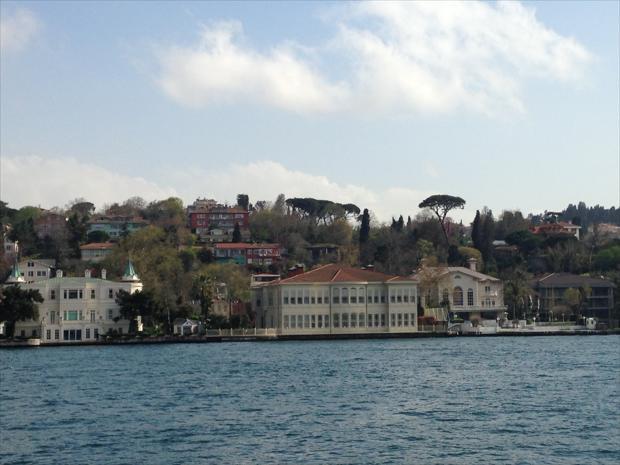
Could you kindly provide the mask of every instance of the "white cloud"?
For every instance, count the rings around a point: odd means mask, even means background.
[[[310,49],[288,43],[274,47],[269,53],[260,53],[245,43],[240,24],[236,22],[217,23],[204,29],[199,46],[165,48],[159,53],[161,68],[160,85],[169,96],[183,104],[201,106],[219,102],[256,102],[298,112],[337,111],[370,112],[448,112],[461,109],[491,114],[506,110],[523,111],[521,91],[522,83],[529,78],[569,81],[580,78],[591,57],[588,51],[573,38],[562,36],[540,22],[533,9],[516,2],[427,2],[374,2],[352,3],[329,16],[338,31],[321,46]],[[325,71],[328,61],[337,62],[345,69],[342,81],[334,82]]]
[[[71,158],[44,158],[36,156],[8,157],[3,156],[0,159],[0,197],[12,207],[16,208],[26,205],[33,205],[48,208],[65,205],[73,199],[82,197],[100,207],[107,203],[122,201],[134,196],[140,196],[148,200],[161,199],[176,195],[176,190],[169,188],[163,188],[142,178],[118,174],[101,167],[81,162]]]
[[[313,68],[308,60],[301,57],[299,51],[291,44],[279,45],[265,55],[242,46],[243,33],[241,24],[237,22],[220,22],[203,29],[199,46],[191,49],[178,47],[165,50],[159,56],[163,74],[158,83],[168,95],[186,105],[199,106],[222,102],[247,101],[267,104],[293,111],[328,111],[346,96],[346,90],[341,85],[328,83]]]
[[[30,10],[21,8],[10,14],[5,14],[0,20],[0,50],[5,51],[19,51],[23,49],[40,30],[40,22]]]
[[[423,199],[435,192],[396,187],[385,189],[375,189],[353,184],[340,184],[326,177],[289,169],[274,161],[261,161],[242,165],[234,164],[216,173],[193,168],[167,171],[165,175],[166,183],[173,186],[164,186],[142,178],[115,173],[105,168],[68,158],[44,158],[37,156],[13,157],[2,156],[0,160],[0,198],[14,208],[31,205],[47,208],[66,205],[71,200],[82,197],[99,207],[114,202],[120,202],[134,196],[141,196],[148,201],[178,196],[186,203],[191,203],[198,197],[210,197],[222,202],[234,202],[238,193],[247,193],[253,202],[260,200],[273,201],[282,192],[288,197],[313,197],[354,204],[372,211],[380,221],[389,221],[392,216],[417,214],[419,210],[417,206]],[[454,217],[470,221],[470,212],[460,210]]]

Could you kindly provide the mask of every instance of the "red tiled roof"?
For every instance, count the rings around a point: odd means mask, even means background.
[[[264,243],[260,244],[244,243],[218,243],[214,245],[216,249],[251,249],[274,248],[278,248],[281,246],[278,244],[270,244]]]
[[[113,249],[116,245],[112,243],[88,243],[90,244],[81,245],[80,248],[82,250],[104,250]]]
[[[272,281],[268,284],[272,285],[283,284],[308,283],[345,282],[380,282],[403,281],[409,281],[408,278],[385,274],[379,272],[335,264],[328,264],[294,276],[280,280]]]

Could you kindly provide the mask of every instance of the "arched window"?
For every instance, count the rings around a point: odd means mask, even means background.
[[[458,286],[454,288],[453,295],[453,305],[456,306],[463,306],[463,292],[462,288]]]
[[[474,306],[474,293],[473,289],[469,288],[467,294],[467,298],[468,306]]]
[[[449,292],[447,288],[444,288],[442,292],[442,302],[440,303],[444,304],[449,303]]]

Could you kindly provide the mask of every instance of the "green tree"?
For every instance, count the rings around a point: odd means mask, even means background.
[[[116,296],[116,303],[119,305],[121,317],[129,321],[129,333],[134,334],[137,332],[137,317],[141,317],[143,324],[148,327],[153,326],[157,321],[161,320],[162,314],[162,310],[152,293],[148,291],[138,291],[131,293],[120,289]]]
[[[471,235],[473,244],[476,249],[481,250],[482,246],[482,222],[480,212],[479,210],[476,210],[476,214],[472,226]]]
[[[249,196],[246,194],[238,194],[237,197],[237,205],[246,211],[250,210],[249,205]]]
[[[235,224],[232,236],[232,242],[234,243],[238,243],[242,241],[240,226],[238,222]]]
[[[463,209],[465,205],[465,200],[459,197],[448,195],[434,195],[425,199],[419,204],[419,208],[428,208],[437,216],[445,239],[445,244],[447,248],[449,245],[449,239],[446,224],[446,218],[449,212],[455,209]]]
[[[39,316],[37,303],[42,303],[44,299],[37,289],[22,289],[16,285],[11,285],[0,289],[0,321],[4,321],[6,326],[6,332],[10,337],[14,337],[15,323],[18,321],[37,320]]]

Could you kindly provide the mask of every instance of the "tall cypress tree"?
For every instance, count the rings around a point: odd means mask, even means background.
[[[367,259],[367,244],[369,239],[370,229],[370,219],[368,209],[364,209],[362,217],[361,222],[359,237],[360,263],[364,264]]]
[[[241,235],[240,226],[238,222],[236,223],[233,231],[232,240],[233,243],[237,243],[241,242],[242,238]]]
[[[477,210],[474,220],[472,224],[472,230],[471,235],[473,244],[476,249],[481,250],[482,246],[482,229],[481,218],[479,210]]]

